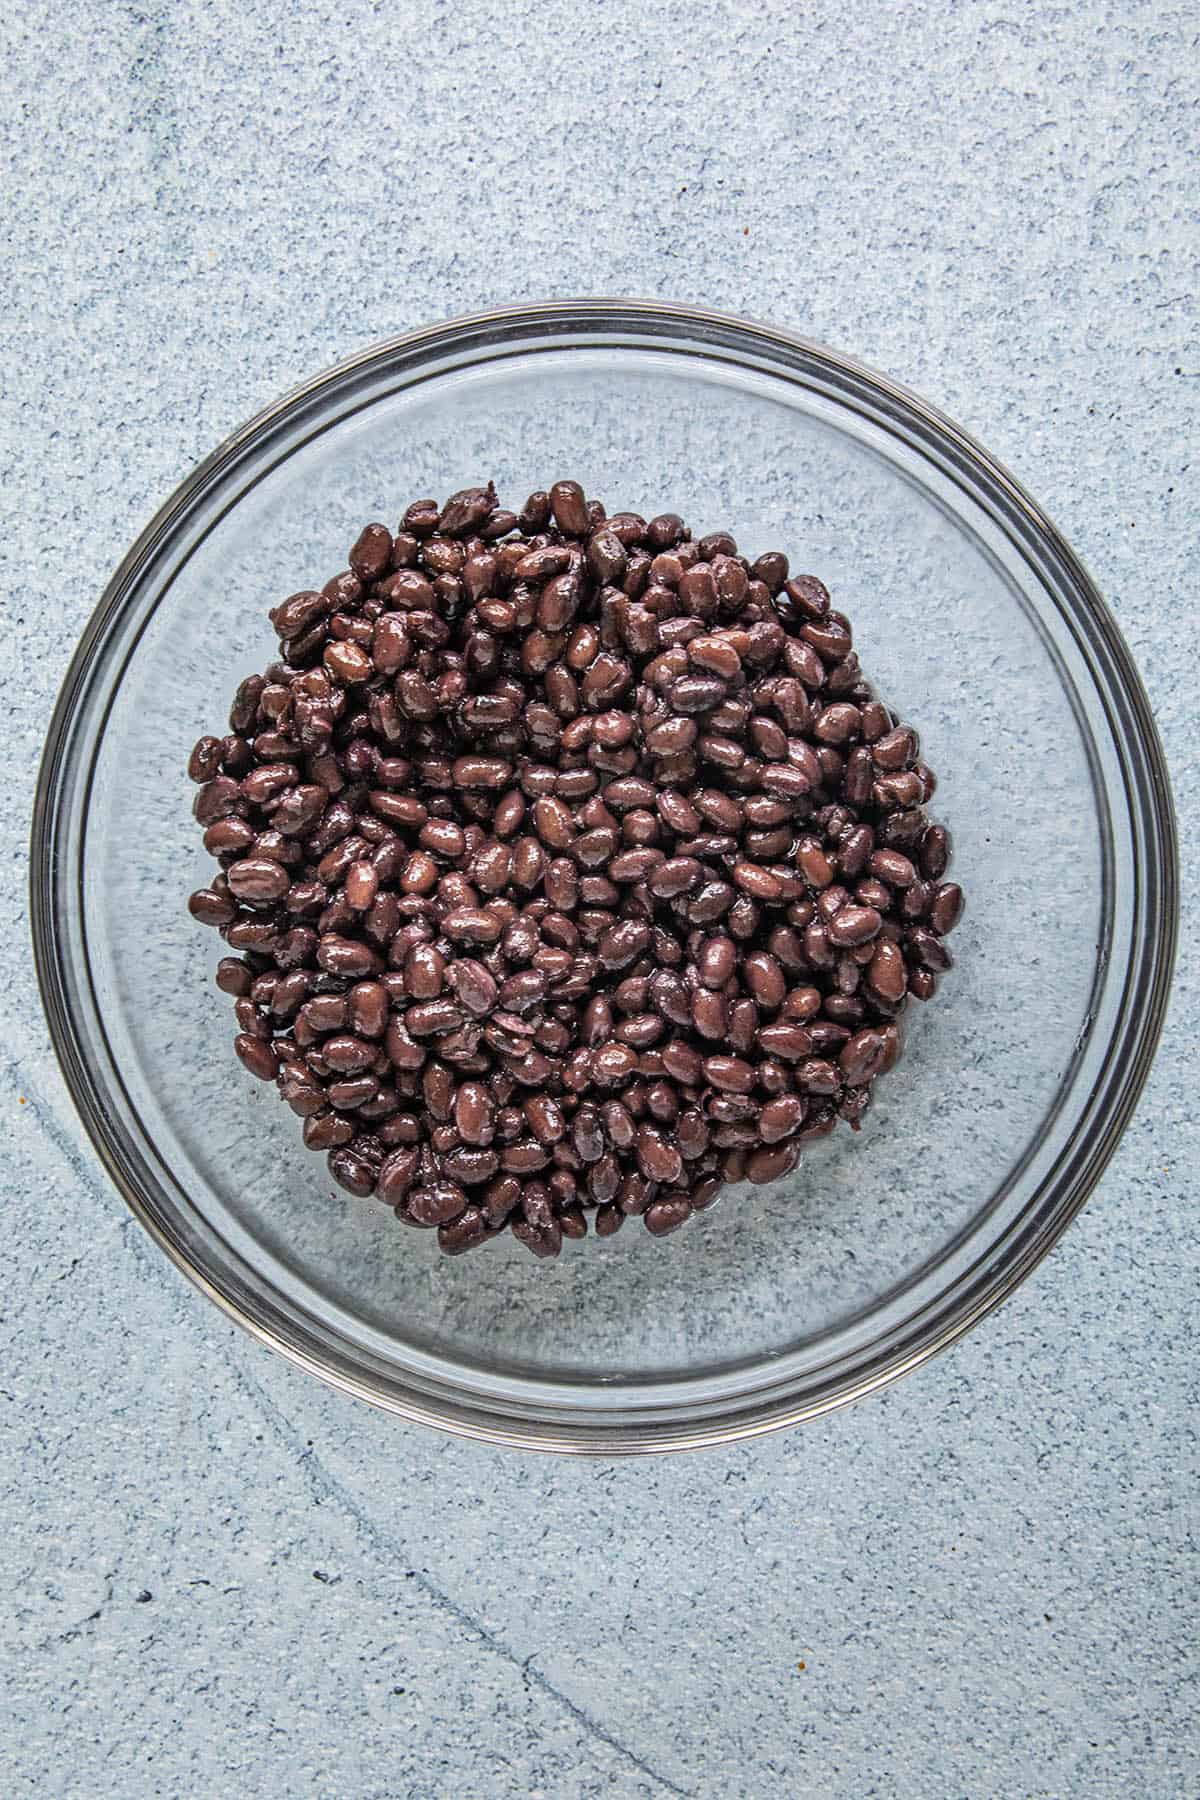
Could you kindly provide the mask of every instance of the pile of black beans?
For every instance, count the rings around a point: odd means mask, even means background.
[[[189,760],[197,817],[220,872],[188,904],[230,947],[216,980],[235,1000],[238,1057],[255,1076],[274,1083],[343,1188],[387,1202],[404,1223],[436,1229],[443,1251],[461,1253],[508,1229],[537,1256],[556,1256],[565,1237],[609,1236],[635,1215],[658,1237],[713,1203],[724,1182],[771,1182],[795,1167],[802,1145],[844,1121],[857,1130],[877,1078],[895,1065],[907,999],[927,1000],[952,960],[942,940],[961,914],[961,889],[945,881],[949,836],[924,810],[936,784],[911,727],[896,720],[863,679],[847,622],[817,578],[793,577],[778,551],[748,562],[725,531],[694,540],[679,516],[612,515],[567,479],[506,512],[490,485],[410,505],[396,533],[371,523],[325,588],[295,593],[271,612],[281,658],[238,687],[226,735],[201,737]]]

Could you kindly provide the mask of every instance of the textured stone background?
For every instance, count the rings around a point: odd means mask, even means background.
[[[286,5],[33,3],[5,21],[0,587],[5,607],[0,1114],[7,1178],[0,1463],[0,1614],[7,1669],[0,1709],[0,1791],[15,1796],[469,1795],[1186,1796],[1200,1789],[1194,1725],[1195,1315],[1195,537],[1197,43],[1190,9],[1172,4],[714,4]],[[725,1453],[609,1466],[517,1458],[408,1429],[335,1397],[239,1335],[154,1253],[95,1166],[54,1069],[35,997],[23,914],[29,793],[51,700],[104,574],[193,461],[278,392],[377,336],[499,301],[570,292],[659,294],[769,318],[861,355],[947,408],[1020,474],[1093,568],[1140,662],[1174,766],[1190,906],[1171,1026],[1137,1117],[1089,1209],[1018,1297],[954,1352],[881,1399],[811,1428]]]

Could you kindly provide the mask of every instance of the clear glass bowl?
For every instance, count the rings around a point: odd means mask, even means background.
[[[805,1419],[879,1387],[956,1339],[1019,1283],[1056,1239],[1104,1169],[1145,1077],[1164,1014],[1176,929],[1176,851],[1167,776],[1144,693],[1110,615],[1068,547],[1016,483],[956,427],[888,380],[781,331],[661,304],[579,301],[521,308],[454,322],[377,346],[313,381],[241,429],[184,483],[135,544],[104,594],[70,668],[51,726],[37,799],[31,880],[37,961],[55,1046],[86,1128],[130,1206],[181,1270],[256,1336],[334,1384],[410,1418],[507,1444],[612,1453],[711,1444]],[[928,1008],[910,1007],[907,1052],[857,1137],[841,1127],[774,1188],[736,1190],[665,1242],[634,1227],[540,1265],[508,1237],[460,1259],[332,1186],[323,1160],[302,1149],[296,1118],[234,1061],[230,1004],[210,980],[220,943],[190,920],[184,902],[211,866],[200,844],[183,767],[193,740],[224,717],[235,682],[275,654],[266,606],[339,570],[362,522],[490,476],[507,500],[567,473],[615,509],[679,510],[697,532],[728,526],[750,556],[775,546],[830,585],[880,693],[917,727],[941,782],[934,811],[951,828],[969,911],[953,942],[958,964]]]

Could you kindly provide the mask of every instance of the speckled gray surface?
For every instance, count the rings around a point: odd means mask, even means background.
[[[1187,9],[1167,4],[1063,8],[723,5],[494,7],[95,6],[25,9],[0,97],[5,181],[0,573],[10,648],[2,679],[16,804],[5,807],[0,968],[7,1243],[0,1455],[5,1686],[0,1705],[0,1789],[11,1795],[467,1795],[1186,1796],[1200,1788],[1194,1729],[1196,1382],[1190,1336],[1196,1263],[1194,674],[1197,490],[1189,464],[1197,386],[1196,46]],[[23,916],[28,800],[49,707],[99,580],[193,461],[287,386],[379,335],[500,300],[585,291],[650,293],[767,317],[863,356],[947,408],[1020,474],[1094,570],[1139,660],[1172,762],[1184,844],[1186,922],[1171,1025],[1137,1116],[1089,1208],[1018,1297],[954,1351],[881,1399],[802,1431],[717,1454],[607,1466],[516,1458],[408,1429],[337,1398],[242,1337],[172,1273],[127,1216],[81,1137],[39,1021]]]

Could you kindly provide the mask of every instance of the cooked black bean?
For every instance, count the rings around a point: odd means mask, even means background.
[[[339,1073],[358,1073],[370,1067],[378,1053],[375,1044],[346,1033],[339,1033],[326,1038],[321,1044],[321,1056],[328,1066]]]
[[[784,1143],[755,1150],[746,1158],[744,1178],[753,1184],[765,1185],[779,1179],[795,1167],[799,1156],[798,1147]]]
[[[671,1195],[654,1201],[644,1211],[644,1221],[647,1229],[653,1236],[663,1236],[673,1231],[686,1222],[692,1210],[692,1202],[687,1194],[673,1191]]]
[[[782,1005],[787,991],[787,985],[783,970],[777,959],[766,950],[755,950],[745,957],[742,964],[742,980],[752,997],[765,1009],[775,1011]]]
[[[906,725],[889,730],[875,739],[872,744],[872,757],[877,767],[889,771],[897,771],[906,768],[915,758],[918,746],[915,733]]]
[[[867,1028],[859,1031],[849,1038],[839,1054],[839,1065],[843,1078],[849,1086],[860,1086],[870,1082],[881,1069],[885,1056],[885,1043],[880,1031]]]
[[[379,1089],[375,1076],[364,1074],[342,1076],[332,1082],[326,1091],[328,1099],[340,1113],[355,1111],[377,1096]]]
[[[735,884],[754,899],[765,901],[778,901],[783,894],[784,888],[780,878],[768,869],[748,860],[742,859],[734,862],[731,873]]]
[[[764,1143],[771,1144],[795,1134],[805,1119],[805,1102],[798,1094],[786,1094],[768,1102],[758,1115],[758,1133]]]
[[[188,776],[195,782],[203,784],[208,782],[220,773],[222,758],[222,739],[207,734],[198,740],[191,753],[187,766]]]
[[[729,1055],[717,1055],[706,1058],[703,1064],[703,1072],[708,1081],[716,1088],[739,1094],[748,1094],[753,1090],[756,1078],[754,1066],[737,1057]]]
[[[367,1197],[375,1191],[379,1170],[372,1160],[357,1149],[352,1141],[330,1151],[328,1157],[328,1169],[335,1180],[349,1192],[359,1197]]]
[[[461,1254],[486,1242],[493,1232],[482,1209],[477,1206],[468,1206],[461,1216],[449,1223],[439,1226],[437,1234],[439,1246],[443,1253],[451,1255]]]
[[[870,906],[844,904],[840,907],[829,920],[826,926],[829,941],[839,947],[856,946],[867,942],[878,935],[882,924],[881,914]]]
[[[435,1036],[456,1029],[464,1021],[465,1013],[462,1007],[447,998],[441,998],[415,1004],[407,1008],[404,1017],[404,1024],[411,1037],[418,1039]]]
[[[628,918],[612,926],[601,935],[597,948],[602,969],[613,971],[625,968],[646,950],[652,941],[653,933],[649,924],[640,919]]]
[[[326,1108],[305,1118],[302,1136],[306,1147],[315,1151],[326,1150],[348,1142],[354,1135],[355,1127],[351,1120]]]
[[[467,1196],[463,1188],[453,1180],[441,1180],[410,1190],[404,1203],[408,1215],[413,1222],[421,1226],[430,1227],[446,1224],[464,1213],[467,1203]]]
[[[694,1033],[703,1039],[710,1041],[720,1041],[726,1038],[729,1028],[729,1009],[724,995],[714,989],[701,986],[694,991],[691,998],[690,1022]]]
[[[524,1103],[523,1110],[530,1132],[540,1144],[547,1145],[555,1143],[562,1139],[566,1131],[566,1122],[562,1108],[558,1102],[548,1094],[537,1094]]]
[[[637,1052],[625,1043],[614,1040],[599,1046],[592,1055],[591,1068],[593,1082],[602,1087],[608,1088],[622,1085],[632,1077],[637,1068],[638,1060]]]
[[[554,483],[549,491],[549,505],[559,529],[569,538],[578,538],[587,534],[590,522],[583,489],[576,481],[561,480]]]
[[[827,589],[772,550],[747,563],[725,531],[694,541],[676,514],[608,516],[574,481],[561,481],[506,513],[490,483],[408,507],[397,533],[372,523],[353,544],[349,570],[284,600],[271,613],[283,656],[237,689],[226,732],[200,737],[187,760],[196,816],[220,870],[188,903],[237,952],[220,960],[216,983],[235,1000],[238,1056],[302,1118],[305,1144],[328,1152],[332,1176],[355,1195],[376,1192],[406,1223],[434,1228],[446,1254],[476,1247],[506,1226],[539,1257],[587,1233],[586,1207],[603,1237],[633,1214],[660,1236],[714,1201],[724,1181],[770,1182],[794,1167],[799,1147],[843,1120],[857,1130],[874,1082],[899,1056],[898,1018],[909,998],[928,999],[951,959],[941,940],[962,913],[961,889],[947,880],[949,834],[923,811],[936,786],[913,731],[872,695]]]
[[[637,1133],[634,1146],[640,1170],[647,1180],[662,1183],[674,1183],[680,1179],[683,1171],[682,1159],[676,1146],[657,1130],[644,1125]]]
[[[532,1173],[545,1167],[550,1159],[550,1152],[533,1138],[525,1138],[506,1146],[501,1155],[501,1165],[505,1171],[520,1175]]]
[[[500,1160],[497,1151],[460,1144],[448,1149],[442,1157],[442,1168],[447,1177],[462,1187],[479,1186],[491,1180],[499,1172]]]
[[[944,883],[935,889],[928,913],[930,926],[939,936],[944,935],[954,928],[961,916],[963,905],[963,895],[960,887],[953,883]]]
[[[941,943],[937,934],[919,925],[908,932],[906,946],[912,953],[918,965],[932,972],[938,973],[952,968],[953,960],[950,951]]]
[[[901,1000],[905,991],[907,973],[903,955],[898,943],[881,938],[875,947],[871,962],[867,967],[867,982],[877,995],[889,1003],[895,1003]]]
[[[233,894],[214,887],[198,889],[189,897],[188,906],[192,916],[202,923],[216,927],[224,927],[238,918],[238,904]]]
[[[246,1068],[260,1080],[273,1080],[279,1072],[279,1056],[271,1044],[259,1036],[243,1032],[234,1039],[235,1051]]]
[[[926,880],[934,882],[939,881],[948,864],[950,849],[949,834],[943,826],[932,822],[924,830],[920,839],[920,859],[921,871]]]

